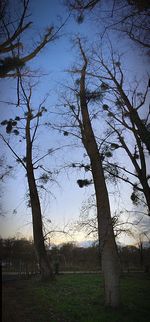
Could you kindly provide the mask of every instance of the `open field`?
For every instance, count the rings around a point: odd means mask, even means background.
[[[3,322],[150,322],[150,276],[144,274],[124,275],[121,279],[121,284],[122,304],[119,310],[112,310],[104,307],[103,282],[101,277],[97,274],[68,274],[58,276],[56,281],[49,283],[42,283],[35,279],[12,281],[5,282],[3,286]]]

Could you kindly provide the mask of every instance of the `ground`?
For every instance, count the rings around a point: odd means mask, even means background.
[[[104,307],[104,303],[103,282],[102,277],[98,274],[69,274],[59,275],[56,280],[50,283],[42,282],[35,278],[24,280],[5,281],[3,284],[3,322],[111,322],[146,322],[150,321],[149,303],[150,275],[136,273],[131,275],[123,275],[121,279],[121,285],[122,303],[119,310],[112,310]]]

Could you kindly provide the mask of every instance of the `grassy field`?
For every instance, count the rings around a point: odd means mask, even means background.
[[[122,304],[119,310],[112,310],[104,307],[103,280],[98,274],[68,274],[58,276],[57,280],[51,283],[42,283],[35,279],[6,282],[3,286],[3,322],[150,322],[150,276],[142,275],[123,276],[121,280],[121,284]]]

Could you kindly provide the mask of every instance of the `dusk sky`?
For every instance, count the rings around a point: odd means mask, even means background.
[[[25,40],[26,45],[30,50],[34,44],[35,39],[39,39],[46,27],[53,25],[56,29],[67,19],[66,23],[59,33],[58,38],[53,42],[48,44],[36,58],[27,64],[32,70],[37,69],[37,74],[42,74],[33,94],[33,106],[37,106],[49,92],[47,100],[44,104],[48,111],[43,118],[42,122],[54,122],[55,118],[56,107],[61,103],[60,93],[66,90],[62,90],[63,86],[70,82],[71,78],[67,70],[74,66],[79,56],[77,49],[72,40],[77,34],[87,39],[88,47],[90,48],[91,42],[98,41],[101,29],[100,22],[96,21],[89,15],[82,24],[77,24],[73,16],[69,16],[69,12],[63,4],[63,1],[55,0],[47,1],[32,0],[30,7],[31,16],[29,20],[33,21],[33,27],[26,33]],[[71,145],[71,147],[65,147],[57,151],[42,162],[51,170],[61,169],[59,175],[55,177],[56,182],[50,183],[48,189],[50,193],[43,193],[41,202],[43,214],[46,220],[51,220],[52,224],[48,228],[55,227],[62,230],[66,225],[78,220],[83,202],[93,193],[93,187],[79,188],[76,182],[79,178],[82,178],[87,175],[83,172],[72,169],[67,170],[67,165],[72,162],[81,162],[84,158],[84,150],[78,141],[74,147],[75,140],[64,136],[56,131],[51,131],[46,127],[40,127],[38,141],[39,155],[43,155],[49,148],[59,148],[66,145]],[[1,231],[0,233],[2,237],[11,237],[19,233],[24,237],[28,237],[32,236],[31,212],[26,204],[25,195],[27,192],[27,184],[24,171],[15,161],[7,147],[2,143],[2,155],[5,156],[5,161],[16,165],[10,177],[5,180],[1,185],[2,193],[2,216],[0,217]],[[141,82],[141,89],[146,81],[144,78],[148,71],[149,59],[138,52],[136,46],[126,39],[122,39],[111,31],[109,35],[115,49],[124,52],[123,66],[126,71],[126,75],[130,83],[137,75]],[[125,184],[119,182],[116,186],[109,184],[108,188],[110,195],[110,199],[112,212],[122,210],[120,209],[135,210],[130,200],[130,188]],[[16,102],[16,80],[2,79],[0,89],[0,101],[11,102]],[[1,115],[1,121],[8,118],[12,118],[21,113],[18,107],[8,104],[0,103]],[[18,144],[18,138],[14,137],[10,139],[17,152],[23,155],[24,151],[24,143]],[[59,243],[65,240],[71,240],[71,238],[56,234],[52,242]],[[85,237],[82,233],[73,235],[72,239],[79,241],[83,241]],[[115,154],[114,159],[123,157],[124,162],[128,162],[125,156],[120,154]],[[127,237],[123,237],[122,242],[127,242]],[[99,130],[103,132],[103,127]]]

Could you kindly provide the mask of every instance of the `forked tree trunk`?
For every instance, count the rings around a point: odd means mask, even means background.
[[[30,113],[28,113],[26,127],[26,159],[27,175],[29,190],[30,198],[32,213],[33,233],[35,250],[39,265],[40,269],[41,279],[43,280],[52,279],[53,277],[53,272],[52,267],[45,248],[43,232],[42,225],[42,218],[41,209],[38,192],[37,189],[34,175],[34,171],[32,161],[32,144],[30,134],[30,125],[31,117]]]
[[[98,231],[100,247],[102,263],[102,269],[104,277],[105,303],[107,306],[114,307],[118,307],[120,299],[119,285],[120,275],[120,265],[119,260],[114,234],[112,223],[109,200],[107,188],[106,186],[102,162],[90,119],[88,109],[86,97],[86,90],[85,81],[87,64],[87,60],[82,48],[80,41],[79,42],[80,49],[84,60],[84,64],[81,72],[80,85],[80,103],[82,119],[79,123],[82,137],[82,141],[90,160],[95,190],[96,196],[97,209]]]
[[[140,139],[145,145],[148,151],[150,152],[150,134],[149,130],[146,126],[142,121],[142,120],[139,116],[137,109],[133,107],[124,91],[122,87],[119,83],[115,77],[105,64],[103,63],[104,68],[105,68],[116,86],[121,98],[122,98],[130,114],[130,118],[133,123],[134,124],[136,125],[139,137],[140,137]]]
[[[139,116],[137,109],[132,107],[128,98],[125,94],[123,90],[119,84],[120,83],[116,82],[117,84],[118,89],[127,107],[130,114],[130,117],[133,122],[136,126],[138,131],[139,136],[141,140],[145,145],[148,151],[150,152],[150,133],[148,129],[145,124],[144,124]]]

